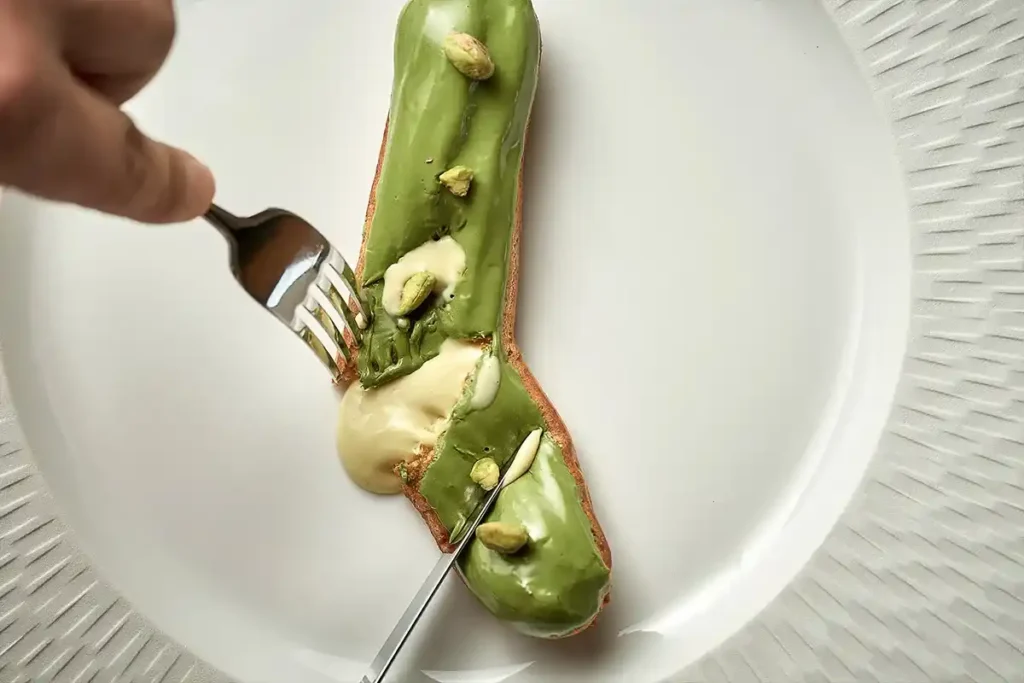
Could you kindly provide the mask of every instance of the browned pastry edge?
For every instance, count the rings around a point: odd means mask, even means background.
[[[568,429],[526,364],[515,339],[515,323],[517,307],[521,235],[523,222],[523,180],[526,144],[529,136],[528,129],[524,139],[524,156],[520,163],[514,231],[511,238],[509,260],[503,304],[501,339],[510,363],[519,375],[530,397],[539,406],[546,430],[561,449],[564,462],[575,480],[581,505],[590,522],[595,541],[605,566],[611,570],[612,562],[610,547],[594,512],[592,501]],[[419,475],[432,460],[434,451],[430,448],[422,451],[407,465],[411,475],[403,486],[403,492],[424,520],[440,549],[446,553],[454,551],[455,545],[449,541],[448,533],[435,511],[416,487]],[[357,281],[361,284],[367,243],[376,207],[376,194],[386,153],[389,125],[386,121],[375,174],[368,202],[359,259],[355,269]],[[358,378],[354,362],[350,365],[342,364],[341,378],[346,383]],[[588,623],[565,636],[575,635],[593,624],[601,610],[611,599],[606,589],[599,610]]]

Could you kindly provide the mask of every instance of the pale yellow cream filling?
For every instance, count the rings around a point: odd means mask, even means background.
[[[347,389],[341,401],[337,438],[337,447],[342,464],[353,482],[365,490],[379,494],[395,494],[401,491],[401,480],[394,470],[399,463],[409,461],[423,448],[432,448],[446,428],[452,412],[465,391],[468,378],[473,372],[483,352],[479,346],[460,341],[446,340],[441,346],[439,355],[425,363],[416,371],[377,388],[366,390],[357,381]]]
[[[386,311],[393,316],[399,315],[403,287],[408,279],[418,272],[429,272],[435,276],[435,293],[447,295],[453,291],[456,284],[461,278],[466,268],[466,255],[461,246],[451,236],[446,236],[436,241],[431,240],[408,252],[385,271],[382,303]]]

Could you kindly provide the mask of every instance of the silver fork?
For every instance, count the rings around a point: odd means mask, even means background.
[[[369,310],[359,291],[353,270],[337,250],[309,223],[293,213],[280,209],[269,209],[249,217],[238,217],[213,204],[203,217],[222,233],[229,243],[231,269],[236,279],[252,297],[302,338],[336,376],[352,361],[352,354],[369,322]],[[461,540],[453,553],[441,556],[370,665],[369,671],[359,683],[379,683],[383,681],[400,651],[444,580],[474,536],[474,532],[496,500],[508,474],[508,470],[478,509],[471,524],[463,528]]]
[[[302,218],[286,210],[271,208],[249,217],[236,216],[214,204],[203,217],[228,240],[232,274],[249,295],[302,338],[337,378],[345,367],[351,367],[354,349],[360,344],[362,332],[368,325],[370,314],[358,287],[354,273],[349,264],[318,230]]]

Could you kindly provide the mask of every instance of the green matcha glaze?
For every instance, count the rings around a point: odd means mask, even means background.
[[[412,371],[437,354],[443,338],[487,338],[499,329],[509,250],[518,198],[518,179],[527,124],[536,87],[540,48],[539,28],[530,0],[411,0],[400,16],[395,43],[395,68],[388,138],[364,260],[363,283],[372,300],[373,322],[358,364],[363,386],[371,387]],[[431,318],[440,334],[423,334],[415,340],[416,320],[408,331],[398,329],[379,303],[385,270],[403,255],[431,239],[450,234],[466,253],[467,268],[450,301],[432,300],[420,316]],[[445,36],[454,31],[469,33],[485,43],[497,68],[490,80],[478,82],[466,78],[449,63],[440,46]],[[455,197],[438,183],[439,174],[458,164],[473,169],[474,179],[468,197]]]
[[[576,483],[564,462],[562,450],[545,434],[531,471],[503,490],[486,521],[520,521],[528,527],[533,541],[527,551],[511,557],[500,556],[474,540],[460,564],[469,587],[491,611],[528,635],[547,637],[567,634],[588,622],[597,611],[610,575],[598,551],[589,520],[582,509]],[[504,471],[529,433],[544,426],[543,417],[513,367],[502,359],[498,392],[490,406],[476,412],[470,408],[471,386],[453,413],[451,424],[435,449],[435,459],[425,472],[418,488],[438,514],[454,543],[487,494],[469,478],[472,467],[480,458],[491,457]]]
[[[489,456],[505,469],[530,431],[546,428],[542,415],[500,344],[501,317],[519,192],[518,182],[526,128],[536,87],[540,45],[539,29],[530,0],[410,0],[399,20],[395,48],[395,69],[388,138],[364,260],[364,294],[372,314],[359,354],[360,381],[368,389],[409,374],[438,353],[445,338],[484,340],[499,358],[500,380],[494,401],[478,411],[471,407],[472,385],[454,410],[452,420],[416,486],[455,541],[486,495],[469,477],[474,462]],[[514,556],[502,556],[474,541],[459,566],[471,590],[491,612],[527,634],[542,637],[566,635],[591,621],[608,589],[609,575],[580,502],[580,493],[559,447],[546,433],[531,470],[501,493],[487,521],[522,522],[531,532],[530,546]],[[411,316],[405,330],[386,313],[381,302],[385,270],[414,248],[449,233],[466,254],[466,270],[449,300],[435,294]],[[497,68],[490,79],[475,83],[449,64],[440,44],[451,31],[467,32],[485,43]],[[457,164],[471,168],[475,175],[468,197],[458,198],[441,186],[437,176]]]
[[[368,388],[380,385],[408,374],[419,368],[426,361],[436,356],[442,343],[448,335],[445,319],[449,317],[441,307],[431,307],[420,316],[409,319],[410,327],[406,330],[400,329],[397,324],[384,310],[380,301],[382,285],[375,285],[364,289],[363,294],[369,308],[375,312],[371,326],[363,336],[363,344],[358,355],[358,365],[362,385]]]
[[[511,366],[503,362],[500,367],[501,376],[498,391],[492,404],[483,410],[473,412],[469,407],[469,393],[456,407],[449,427],[435,448],[435,458],[422,477],[418,489],[436,510],[441,522],[449,532],[453,541],[458,540],[463,525],[470,520],[486,496],[485,492],[470,479],[470,471],[477,460],[490,456],[504,470],[527,435],[535,429],[544,427],[542,416]]]
[[[549,637],[565,635],[587,624],[598,611],[609,581],[609,571],[598,558],[590,522],[580,506],[575,480],[565,464],[559,447],[545,434],[532,469],[501,493],[487,521],[523,523],[531,536],[527,548],[511,556],[502,555],[475,541],[460,560],[460,569],[470,589],[489,610],[527,635]]]

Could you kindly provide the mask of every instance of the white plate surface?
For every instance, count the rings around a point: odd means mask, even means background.
[[[821,544],[863,477],[889,414],[907,341],[911,297],[910,216],[893,134],[833,21],[818,2],[575,2],[535,0],[545,40],[541,85],[529,148],[519,337],[528,360],[571,428],[615,556],[614,602],[596,628],[568,642],[544,643],[519,637],[492,619],[453,580],[402,660],[411,681],[652,681],[668,679],[733,634],[779,593]],[[218,236],[203,225],[147,228],[11,195],[4,203],[0,314],[5,366],[25,434],[63,516],[101,573],[161,630],[243,683],[323,683],[357,678],[437,555],[427,533],[405,501],[365,496],[346,480],[331,445],[337,398],[315,359],[233,285]],[[166,71],[133,107],[145,129],[186,146],[214,166],[222,203],[242,213],[275,204],[292,208],[323,228],[345,253],[355,254],[390,86],[392,32],[400,1],[363,3],[206,0],[183,5],[179,43]]]

